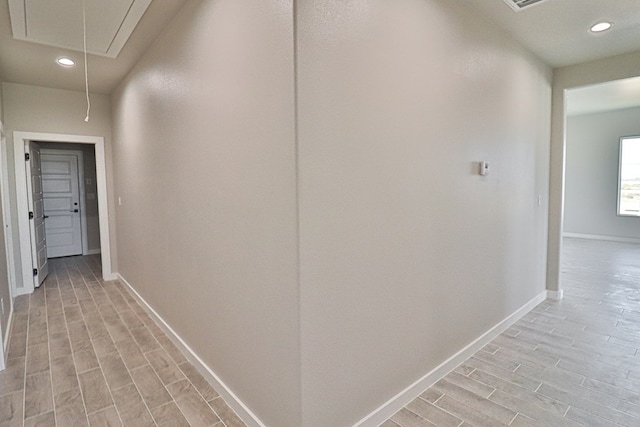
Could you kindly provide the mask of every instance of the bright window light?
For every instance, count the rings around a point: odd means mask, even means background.
[[[618,215],[629,216],[640,216],[640,136],[633,136],[631,137],[625,137],[621,138],[620,147],[618,205]]]

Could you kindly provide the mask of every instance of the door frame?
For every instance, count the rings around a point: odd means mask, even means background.
[[[4,242],[0,242],[0,244],[4,243],[6,252],[7,271],[7,275],[9,290],[9,308],[8,321],[4,331],[0,324],[0,371],[5,369],[6,365],[5,360],[8,353],[9,335],[11,328],[11,324],[13,317],[13,302],[15,294],[15,278],[12,229],[11,222],[9,192],[9,183],[7,149],[5,130],[1,120],[0,122],[0,193],[2,201],[0,208],[0,212],[2,212],[2,220],[0,224],[4,231]]]
[[[30,141],[36,141],[40,143],[54,142],[69,143],[94,144],[96,160],[96,181],[98,200],[99,222],[101,245],[101,252],[103,280],[114,280],[118,277],[112,270],[108,204],[105,150],[103,137],[78,135],[30,132],[13,131],[13,143],[15,168],[16,198],[18,218],[18,235],[21,257],[21,266],[23,279],[21,288],[17,289],[15,295],[27,294],[32,293],[35,288],[32,275],[33,265],[31,255],[29,222],[28,215],[28,199],[27,192],[29,187],[27,183],[24,156],[26,144]]]
[[[41,148],[41,155],[73,155],[77,156],[78,162],[78,184],[81,226],[82,254],[84,255],[88,255],[88,244],[87,227],[85,195],[84,168],[84,160],[83,162],[84,153],[80,150],[53,149]]]
[[[11,298],[10,309],[13,310],[13,300],[15,296],[15,290],[16,284],[13,240],[13,230],[11,226],[10,192],[8,166],[9,161],[8,157],[6,136],[1,121],[0,123],[0,192],[2,200],[2,204],[1,208],[4,223],[0,224],[4,229],[7,263],[10,296]]]

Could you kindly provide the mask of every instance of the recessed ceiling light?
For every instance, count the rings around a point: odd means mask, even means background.
[[[594,24],[590,29],[591,32],[602,32],[608,30],[612,27],[612,23],[604,21]]]
[[[57,59],[57,63],[62,66],[65,67],[71,67],[75,66],[75,61],[67,57],[62,57]]]

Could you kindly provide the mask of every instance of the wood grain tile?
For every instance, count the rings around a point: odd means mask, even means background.
[[[70,356],[72,353],[71,345],[69,340],[65,330],[65,332],[58,334],[53,334],[49,341],[49,345],[50,357],[53,359],[65,356]]]
[[[113,402],[108,388],[102,373],[101,369],[95,369],[90,371],[85,372],[78,375],[80,386],[85,404],[86,410],[88,414],[101,410],[113,405]]]
[[[148,362],[137,344],[131,337],[129,339],[117,342],[115,345],[123,360],[128,369],[131,370],[148,364]]]
[[[80,387],[75,387],[71,389],[55,395],[55,410],[57,423],[61,426],[88,426],[89,424],[85,410],[84,403],[82,399],[82,394],[80,391]]]
[[[112,394],[118,411],[122,413],[135,407],[145,407],[142,397],[138,391],[137,387],[133,384],[129,384],[119,389],[115,389]]]
[[[220,419],[193,386],[186,380],[182,380],[166,387],[173,397],[176,403],[188,421],[193,426],[210,426],[220,421]]]
[[[78,387],[77,375],[74,363],[73,358],[66,356],[61,357],[51,361],[51,368],[53,391],[55,395],[68,390],[73,389]]]
[[[423,393],[422,397],[438,407],[464,421],[463,425],[492,426],[507,424],[509,414],[518,413],[511,422],[513,427],[550,426],[640,426],[640,376],[633,375],[636,369],[639,373],[640,311],[635,309],[640,301],[640,261],[640,245],[572,239],[565,239],[563,275],[565,298],[561,301],[546,300],[436,385]],[[396,416],[392,420],[401,427],[411,425],[417,421],[406,414],[403,425]],[[507,412],[486,406],[483,397],[512,412]],[[407,408],[421,413],[414,400]],[[496,389],[487,396],[487,390],[483,385]],[[430,415],[422,413],[428,421]]]
[[[160,347],[156,340],[148,330],[146,327],[138,327],[130,330],[131,334],[136,342],[140,347],[143,353],[150,352]]]
[[[0,427],[69,426],[103,426],[210,425],[216,427],[235,427],[244,425],[149,316],[121,283],[100,281],[95,277],[101,275],[99,256],[61,258],[50,260],[50,273],[42,286],[29,296],[20,296],[15,299],[13,328],[6,371],[0,372]],[[182,389],[185,394],[177,393],[175,401],[163,384],[174,384],[174,391]],[[212,408],[216,408],[227,424],[220,419]],[[189,414],[190,424],[180,408]],[[212,399],[208,404],[202,395]],[[153,415],[146,405],[153,408]]]
[[[196,369],[193,365],[187,362],[180,365],[179,366],[182,371],[185,375],[195,387],[199,393],[203,396],[206,401],[210,401],[214,399],[219,396],[217,392],[214,389],[204,378]]]
[[[26,355],[27,337],[27,333],[19,333],[17,334],[12,334],[8,355],[7,359],[11,359],[23,357]]]
[[[0,396],[0,425],[8,427],[21,427],[23,424],[23,392],[14,392]]]
[[[48,342],[44,342],[27,347],[26,374],[29,375],[40,372],[45,371],[49,369],[49,357]]]
[[[468,406],[472,407],[478,411],[504,424],[508,425],[515,416],[516,412],[473,393],[448,381],[446,378],[433,385],[437,390],[451,397]]]
[[[154,371],[150,366],[145,366],[131,371],[133,379],[149,409],[151,409],[169,402],[171,397]]]
[[[53,411],[25,420],[24,427],[49,427],[56,426],[55,413]]]
[[[6,369],[4,371],[0,371],[0,395],[12,393],[24,389],[25,379],[25,356],[8,360]]]
[[[112,390],[133,383],[128,371],[118,353],[118,352],[105,355],[100,358],[100,363],[109,388]]]
[[[219,397],[209,402],[209,404],[224,423],[228,427],[243,427],[246,425],[231,408],[227,404],[221,397]]]
[[[484,412],[476,410],[473,406],[469,406],[457,400],[446,395],[444,395],[437,401],[435,405],[457,417],[469,423],[475,427],[504,427],[508,425],[501,422],[485,414]]]
[[[407,409],[418,415],[437,426],[446,427],[457,427],[463,422],[460,419],[450,414],[434,405],[419,398],[406,405]]]
[[[158,426],[159,427],[189,427],[190,425],[184,417],[182,413],[175,403],[176,402],[170,402],[166,404],[153,409],[152,414]]]
[[[404,427],[435,427],[437,426],[428,421],[407,409],[403,408],[391,418],[395,422]]]
[[[117,412],[114,406],[105,409],[89,415],[89,425],[92,427],[119,427],[123,425]]]
[[[156,338],[161,346],[170,356],[174,362],[179,365],[188,361],[181,352],[166,335]]]
[[[38,415],[46,413],[53,410],[53,399],[51,381],[51,375],[49,371],[39,373],[27,376],[25,384],[25,394],[24,413],[25,419]]]
[[[145,356],[155,371],[162,382],[166,385],[185,378],[185,376],[169,356],[163,349],[159,349],[146,353]]]
[[[94,369],[100,366],[96,355],[92,347],[89,348],[76,352],[73,355],[75,362],[77,372],[79,373]]]

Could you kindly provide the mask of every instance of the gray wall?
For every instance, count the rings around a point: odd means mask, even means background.
[[[87,225],[87,240],[88,250],[100,250],[100,235],[96,179],[95,145],[91,144],[76,144],[54,143],[44,143],[41,148],[49,149],[72,150],[78,150],[83,152],[83,170],[85,181],[89,178],[91,179],[91,184],[84,183],[85,189],[85,210]],[[93,200],[88,196],[93,193]]]
[[[640,238],[640,217],[617,216],[618,167],[619,159],[619,141],[622,136],[640,135],[640,107],[609,112],[568,117],[567,124],[565,188],[565,207],[564,232],[609,237]]]
[[[86,111],[85,93],[4,82],[3,87],[3,102],[8,145],[10,184],[12,189],[11,198],[11,206],[13,229],[17,230],[17,220],[13,157],[13,143],[12,132],[18,131],[101,136],[105,138],[105,153],[107,165],[107,183],[111,222],[110,226],[111,236],[111,251],[113,271],[117,271],[115,233],[115,210],[112,187],[111,138],[111,118],[110,99],[107,95],[91,94],[91,119],[88,123],[84,122]],[[14,235],[14,253],[18,286],[22,285],[21,262],[16,231]]]
[[[544,291],[551,85],[551,70],[467,8],[446,0],[389,2],[324,0],[296,3],[296,58],[292,1],[221,1],[190,1],[112,96],[117,192],[124,204],[118,210],[119,271],[227,384],[269,427],[350,426]],[[492,173],[483,179],[474,172],[479,160],[491,161]],[[295,102],[298,101],[298,139],[295,135]]]
[[[113,95],[114,150],[118,196],[122,198],[122,206],[117,209],[119,272],[171,325],[197,353],[268,426],[300,427],[300,378],[297,262],[292,0],[191,1],[157,39]]]
[[[346,426],[354,423],[427,373],[544,290],[551,85],[551,70],[463,3],[449,0],[413,1],[363,1],[321,0],[297,3],[299,156],[303,426]],[[489,160],[492,172],[485,178],[477,175],[477,161]]]

